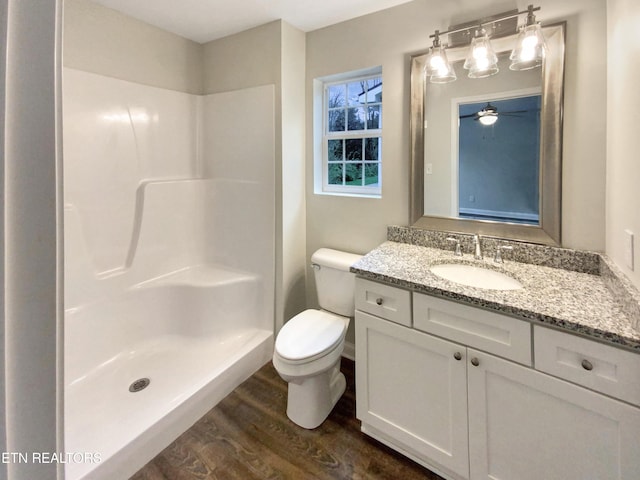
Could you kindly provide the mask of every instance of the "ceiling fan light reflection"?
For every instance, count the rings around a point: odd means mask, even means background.
[[[498,118],[497,114],[486,114],[478,118],[479,122],[483,125],[488,126],[495,124],[497,122]]]

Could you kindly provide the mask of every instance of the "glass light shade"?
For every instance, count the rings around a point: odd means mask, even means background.
[[[429,79],[429,82],[438,84],[449,83],[455,81],[457,77],[453,68],[449,66],[449,69],[439,72],[431,76]]]
[[[426,75],[430,76],[436,73],[444,68],[449,64],[447,58],[445,49],[441,46],[434,46],[429,49],[429,52],[426,60],[425,71]]]
[[[519,71],[532,69],[541,66],[545,57],[546,47],[540,24],[533,24],[525,27],[521,30],[517,38],[516,46],[510,55],[511,63],[509,69]]]
[[[496,54],[492,47],[487,34],[481,36],[477,36],[472,40],[470,50],[463,67],[469,71],[468,76],[472,78],[481,78],[496,74],[499,70],[497,65],[498,59]]]
[[[478,119],[481,124],[487,126],[488,126],[492,125],[496,123],[498,119],[498,117],[497,113],[490,113],[492,114],[487,114],[479,117]]]
[[[492,66],[487,68],[473,68],[469,70],[468,77],[471,78],[483,78],[491,76],[496,74],[500,71],[497,65]]]
[[[426,60],[425,71],[426,75],[429,76],[429,81],[432,83],[448,83],[456,80],[457,77],[453,68],[450,64],[447,58],[445,48],[441,46],[433,46],[430,50]]]

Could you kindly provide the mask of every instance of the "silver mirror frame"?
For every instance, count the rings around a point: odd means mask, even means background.
[[[549,48],[542,69],[541,147],[540,152],[540,225],[536,226],[478,220],[474,220],[429,216],[424,216],[424,134],[425,110],[427,101],[424,71],[426,52],[411,56],[410,99],[411,104],[410,125],[411,153],[410,188],[410,213],[409,224],[420,229],[468,233],[557,246],[561,246],[562,137],[564,76],[565,38],[566,22],[542,27]],[[511,36],[499,41],[510,40]],[[466,50],[468,47],[456,47]]]

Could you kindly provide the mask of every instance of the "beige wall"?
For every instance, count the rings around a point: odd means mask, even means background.
[[[64,0],[63,53],[64,66],[157,87],[195,94],[203,94],[202,56],[203,46],[197,43],[86,0]]]
[[[640,289],[640,252],[638,251],[640,231],[640,166],[638,150],[638,127],[640,123],[640,90],[637,85],[640,74],[640,34],[638,28],[640,21],[640,3],[636,0],[607,0],[608,32],[607,137],[607,159],[606,252],[631,280]],[[635,239],[635,267],[632,271],[626,266],[624,245],[625,239],[624,230],[633,231]]]
[[[281,21],[275,21],[246,31],[204,44],[203,73],[203,86],[205,94],[216,93],[257,86],[272,84],[280,85],[281,45]]]
[[[309,262],[306,256],[306,233],[305,170],[305,63],[306,35],[301,31],[284,22],[282,22],[282,132],[282,172],[275,178],[280,178],[282,187],[282,241],[283,260],[282,264],[283,312],[277,319],[285,321],[306,308],[306,278]]]

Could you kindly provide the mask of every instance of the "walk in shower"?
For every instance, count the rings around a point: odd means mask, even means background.
[[[64,74],[65,312],[65,451],[98,453],[100,463],[67,464],[66,478],[127,478],[271,357],[274,325],[274,89],[267,86],[203,96],[162,89],[65,67]]]

